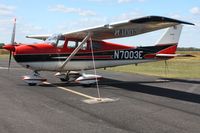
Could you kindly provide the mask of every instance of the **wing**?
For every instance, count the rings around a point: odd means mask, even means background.
[[[158,16],[146,16],[148,17],[144,17],[130,20],[122,22],[108,24],[96,27],[80,30],[71,32],[67,32],[62,34],[62,39],[66,38],[81,39],[85,38],[86,37],[88,33],[90,33],[93,40],[101,40],[118,38],[127,37],[133,36],[149,32],[165,28],[173,26],[180,24],[185,24],[194,25],[194,24],[187,22],[170,18]],[[44,40],[50,36],[51,35],[34,35],[32,36],[26,36],[29,38],[41,39]]]

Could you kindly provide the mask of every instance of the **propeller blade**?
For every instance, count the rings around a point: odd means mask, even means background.
[[[12,53],[15,49],[15,45],[14,47],[15,43],[15,39],[16,27],[16,17],[14,20],[14,24],[11,38],[11,45],[9,46],[4,46],[4,48],[10,51],[9,53],[9,57],[8,68],[8,72],[10,69],[11,61],[12,57]]]
[[[9,55],[9,59],[8,68],[8,72],[10,69],[11,62],[12,56],[12,51],[10,51]]]
[[[11,39],[11,43],[13,46],[15,42],[15,38],[16,26],[16,18],[14,19],[14,23],[13,30]]]

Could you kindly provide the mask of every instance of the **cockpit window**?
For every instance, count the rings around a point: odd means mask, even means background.
[[[53,34],[53,35],[46,39],[45,42],[57,47],[61,48],[62,46],[63,48],[64,43],[64,42],[65,41],[61,40],[60,39],[62,35],[60,34]]]

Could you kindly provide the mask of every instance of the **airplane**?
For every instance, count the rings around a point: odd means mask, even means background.
[[[25,37],[29,38],[38,39],[44,41],[40,43],[29,44],[15,43],[16,19],[15,20],[12,34],[11,43],[3,46],[4,49],[10,51],[8,66],[8,70],[10,67],[12,54],[17,63],[24,67],[33,71],[31,75],[24,76],[23,79],[28,85],[35,86],[47,80],[41,76],[40,76],[39,72],[44,71],[58,72],[54,75],[64,82],[75,82],[84,85],[88,85],[92,84],[104,77],[96,74],[86,74],[85,70],[95,69],[131,64],[137,64],[171,59],[177,56],[175,53],[177,48],[183,24],[194,25],[193,23],[183,21],[171,18],[160,16],[148,16],[129,20],[115,23],[107,24],[100,26],[69,32],[59,34],[47,35],[29,35]],[[154,46],[130,46],[107,42],[106,39],[114,39],[134,36],[162,29],[167,28],[166,32],[162,36]]]

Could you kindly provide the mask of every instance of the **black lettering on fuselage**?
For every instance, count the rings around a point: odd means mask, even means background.
[[[126,59],[124,60],[131,59],[143,59],[143,51],[139,50],[134,51],[126,50],[117,50],[119,51],[114,51],[113,58],[114,59],[119,60]]]

